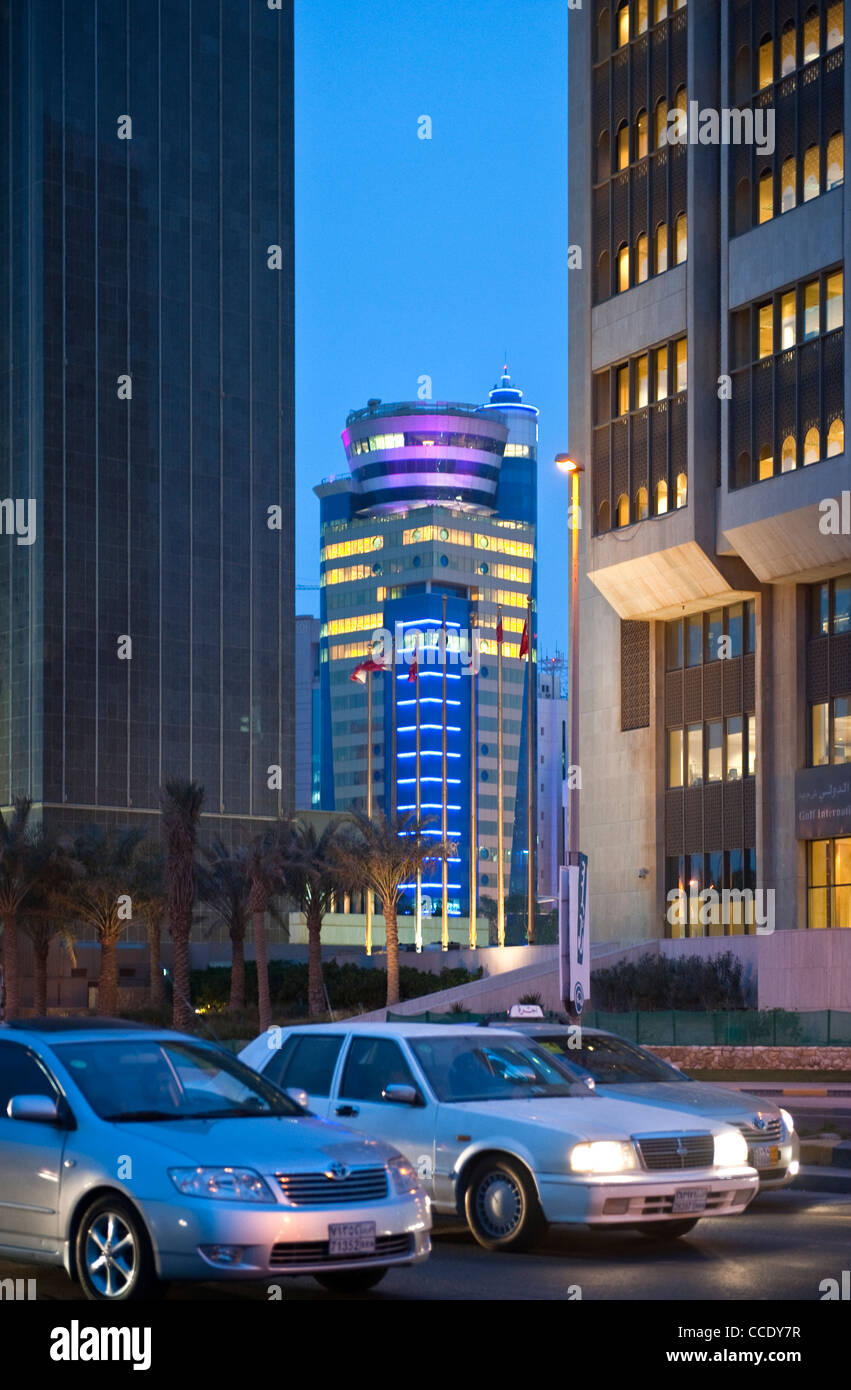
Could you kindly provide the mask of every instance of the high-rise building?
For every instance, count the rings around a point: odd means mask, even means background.
[[[164,779],[190,776],[204,785],[212,831],[228,836],[235,822],[257,827],[291,804],[293,788],[293,353],[292,6],[130,3],[118,0],[4,0],[0,7],[0,61],[6,86],[0,112],[0,439],[4,484],[12,499],[34,499],[37,529],[31,545],[0,536],[0,804],[26,791],[53,824],[150,823]]]
[[[562,686],[564,662],[558,656],[550,660],[542,658],[538,675],[536,724],[537,832],[537,891],[541,900],[548,902],[552,911],[559,895],[559,868],[566,863],[566,828],[569,739],[568,700]]]
[[[851,379],[844,351],[844,261],[850,208],[844,182],[844,109],[849,97],[843,4],[785,0],[595,2],[571,13],[570,243],[582,252],[570,276],[570,447],[584,464],[580,690],[581,840],[588,853],[594,935],[614,940],[755,932],[758,914],[701,912],[696,895],[725,889],[763,893],[776,929],[851,927],[851,525],[841,503],[850,483],[844,431]],[[786,953],[784,966],[827,964],[825,935],[781,943],[766,932],[761,948]],[[682,887],[691,900],[684,921],[669,906]]]
[[[497,619],[501,610],[503,629],[504,894],[524,894],[527,857],[527,662],[519,655],[530,594],[534,602],[536,503],[536,409],[526,406],[506,375],[486,406],[421,401],[387,405],[375,401],[349,415],[343,437],[349,472],[315,488],[321,502],[321,589],[322,807],[340,810],[366,807],[368,688],[350,682],[353,668],[373,651],[375,633],[383,631],[396,641],[397,664],[391,674],[373,676],[373,805],[387,811],[414,812],[417,804],[415,686],[408,678],[413,645],[420,640],[420,808],[439,834],[443,804],[443,668],[439,644],[445,609],[447,629],[447,834],[459,849],[449,866],[448,912],[454,917],[469,915],[471,845],[477,857],[477,906],[496,899],[498,875],[498,820]],[[441,912],[442,882],[425,883],[426,911]],[[508,931],[520,940],[526,917],[518,912]],[[510,389],[504,412],[493,397]],[[471,816],[471,787],[475,787],[475,812]],[[531,646],[536,653],[533,608]]]
[[[295,622],[295,805],[298,811],[319,809],[321,790],[321,738],[319,638],[320,626],[319,620],[309,615],[297,615]]]

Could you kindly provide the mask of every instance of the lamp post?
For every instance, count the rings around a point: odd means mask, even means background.
[[[571,541],[570,592],[570,619],[568,687],[570,713],[569,768],[577,768],[579,755],[579,600],[578,596],[580,507],[579,502],[579,477],[585,468],[568,454],[558,454],[555,458],[556,467],[570,478],[571,490],[569,525]],[[579,789],[575,775],[569,790],[568,834],[568,863],[577,864],[580,845],[579,806]]]

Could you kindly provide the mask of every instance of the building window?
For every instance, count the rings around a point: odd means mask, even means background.
[[[656,400],[660,401],[666,398],[668,394],[668,347],[664,346],[656,350],[655,355],[656,389]]]
[[[708,722],[706,728],[706,748],[707,764],[706,773],[708,782],[720,782],[723,777],[723,728],[722,721],[718,720]]]
[[[686,643],[687,663],[689,667],[699,666],[702,662],[703,644],[703,619],[702,614],[692,614],[686,620]]]
[[[636,359],[635,368],[635,404],[637,409],[645,407],[648,403],[648,356],[645,354]]]
[[[659,223],[656,229],[655,238],[655,251],[656,273],[659,274],[667,270],[668,266],[668,235],[666,223]]]
[[[648,493],[647,488],[642,486],[638,489],[635,499],[635,509],[636,519],[640,521],[646,519],[649,515],[649,510]]]
[[[648,156],[649,144],[648,119],[647,110],[641,110],[636,117],[635,145],[636,143],[636,159],[640,160]]]
[[[773,172],[769,168],[761,174],[758,187],[759,191],[758,218],[759,225],[772,220],[774,213],[773,190]]]
[[[655,515],[662,515],[668,511],[668,492],[667,483],[663,480],[659,480],[656,485],[654,493]]]
[[[624,170],[629,164],[629,132],[627,124],[623,123],[619,128],[617,134],[617,144],[618,170]]]
[[[674,242],[675,264],[681,264],[687,259],[687,219],[686,215],[683,211],[675,219]]]
[[[794,21],[789,19],[784,26],[781,35],[780,58],[780,74],[781,78],[796,69],[796,33]]]
[[[791,157],[783,162],[781,172],[781,214],[795,208],[797,197],[797,166],[795,158]]]
[[[774,350],[773,329],[773,303],[769,303],[759,307],[757,312],[758,334],[758,355],[759,359],[771,356]]]
[[[676,393],[682,392],[687,389],[687,340],[683,338],[678,340],[675,345],[676,379]]]
[[[808,848],[808,927],[813,928],[846,928],[851,926],[851,838],[810,841]]]
[[[629,410],[629,366],[625,365],[617,370],[617,394],[618,414],[622,416],[628,414]]]
[[[675,505],[678,510],[685,506],[687,501],[687,476],[683,471],[677,474],[676,482]]]
[[[818,461],[820,457],[820,441],[819,432],[816,427],[811,427],[806,433],[804,445],[803,464],[807,466]]]
[[[794,289],[782,295],[780,301],[780,317],[781,337],[780,350],[784,351],[796,344],[796,295]]]
[[[763,90],[773,83],[773,45],[771,37],[766,34],[760,42],[758,53],[758,89]]]
[[[819,196],[820,190],[819,174],[820,152],[818,147],[814,145],[808,148],[804,155],[804,172],[803,201],[807,202]]]
[[[681,669],[683,664],[683,625],[681,619],[666,624],[666,667],[668,671]]]
[[[792,471],[796,468],[796,441],[794,435],[787,435],[783,442],[781,452],[781,473]]]
[[[842,133],[836,133],[829,140],[827,150],[826,175],[826,192],[844,182],[844,139]]]
[[[629,43],[630,35],[630,26],[629,7],[628,0],[624,0],[618,9],[616,18],[617,38],[617,47],[621,47]]]
[[[669,730],[668,741],[669,754],[668,759],[668,788],[681,788],[683,784],[683,732],[681,728]]]
[[[739,780],[743,777],[743,718],[740,714],[726,718],[726,775],[728,781]]]
[[[625,292],[629,287],[629,249],[626,245],[619,247],[618,254],[618,288],[619,292]]]
[[[838,271],[826,276],[826,331],[831,332],[843,326],[843,271]]]
[[[687,734],[687,783],[689,787],[703,785],[703,726],[699,724],[688,725]]]
[[[840,419],[834,419],[829,426],[827,440],[827,457],[829,458],[844,452],[844,422]]]
[[[829,5],[827,13],[827,22],[826,49],[829,51],[844,42],[844,7],[843,0],[837,0],[837,2]]]
[[[618,497],[616,514],[617,518],[616,524],[619,529],[628,525],[630,520],[629,507],[629,499],[626,494],[622,494]]]
[[[807,13],[804,25],[803,56],[803,64],[805,65],[819,57],[819,19],[818,10],[810,9]]]
[[[648,240],[646,234],[642,234],[637,238],[636,245],[636,279],[637,283],[642,283],[648,279],[649,272],[648,265]]]
[[[654,121],[655,133],[654,137],[656,149],[662,148],[666,142],[667,120],[668,105],[666,99],[662,98],[657,103],[655,110]]]

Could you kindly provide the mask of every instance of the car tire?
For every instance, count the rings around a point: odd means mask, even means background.
[[[150,1239],[143,1222],[131,1204],[120,1196],[104,1195],[91,1204],[84,1212],[77,1231],[75,1243],[75,1260],[77,1276],[85,1297],[93,1301],[117,1302],[134,1301],[158,1297],[163,1288],[158,1279]]]
[[[685,1236],[691,1232],[698,1223],[699,1217],[680,1221],[662,1222],[654,1222],[637,1226],[636,1229],[647,1238],[667,1241],[676,1239]]]
[[[319,1284],[331,1293],[354,1294],[365,1292],[374,1287],[383,1280],[388,1271],[386,1267],[380,1267],[361,1270],[343,1271],[331,1271],[326,1274],[317,1274],[313,1276]]]
[[[520,1251],[532,1247],[545,1233],[547,1226],[532,1179],[523,1166],[495,1156],[476,1165],[465,1190],[465,1214],[472,1233],[479,1244],[490,1251]]]

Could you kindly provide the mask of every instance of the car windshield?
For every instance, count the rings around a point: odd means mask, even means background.
[[[536,1041],[547,1050],[556,1055],[568,1066],[590,1075],[599,1084],[625,1084],[645,1082],[682,1082],[688,1080],[682,1073],[644,1049],[612,1036],[583,1034],[580,1041],[578,1034],[567,1033],[548,1035],[536,1035]],[[574,1046],[578,1039],[581,1045]]]
[[[483,1101],[524,1098],[562,1097],[575,1094],[575,1083],[552,1057],[532,1043],[523,1043],[518,1040],[486,1039],[480,1035],[473,1037],[432,1037],[411,1039],[410,1044],[438,1098],[444,1102]]]
[[[236,1059],[212,1047],[183,1041],[129,1038],[118,1041],[99,1040],[53,1044],[53,1049],[91,1106],[101,1118],[113,1121],[156,1121],[211,1118],[234,1118],[301,1115],[306,1112],[287,1096]]]

